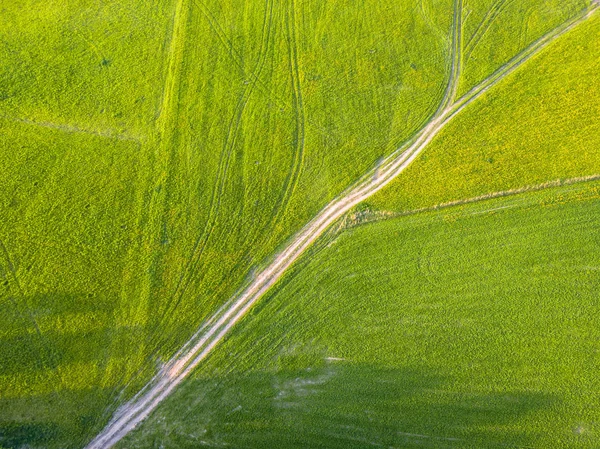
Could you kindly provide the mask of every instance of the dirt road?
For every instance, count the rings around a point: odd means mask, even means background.
[[[532,44],[489,77],[457,100],[453,99],[460,67],[453,67],[461,58],[453,57],[452,75],[445,94],[452,99],[434,115],[424,128],[402,147],[383,161],[380,165],[367,173],[354,185],[330,203],[291,240],[284,250],[275,256],[271,263],[242,291],[217,311],[178,352],[154,378],[130,401],[120,408],[102,432],[89,443],[87,449],[111,448],[152,412],[190,373],[212,350],[261,297],[268,290],[275,284],[308,247],[320,237],[329,226],[355,206],[386,186],[411,164],[453,117],[557,38],[588,18],[599,8],[595,3],[586,13],[564,24]],[[455,36],[460,36],[455,30]],[[454,15],[461,18],[459,13]]]

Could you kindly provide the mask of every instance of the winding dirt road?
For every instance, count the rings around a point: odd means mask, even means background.
[[[103,430],[88,444],[87,449],[111,448],[149,415],[191,372],[213,349],[260,298],[268,290],[274,285],[307,248],[319,238],[328,227],[352,208],[383,188],[407,168],[453,117],[553,41],[591,16],[600,6],[595,3],[581,15],[571,20],[539,39],[477,86],[458,99],[454,100],[458,78],[460,74],[460,58],[456,53],[458,46],[453,43],[452,74],[442,106],[421,131],[399,149],[384,160],[382,164],[365,174],[359,181],[330,203],[293,238],[282,252],[276,255],[270,264],[242,291],[232,298],[207,321],[151,381],[131,400],[122,406]],[[460,31],[455,29],[454,39],[460,38]],[[455,15],[460,21],[461,13],[455,11]]]

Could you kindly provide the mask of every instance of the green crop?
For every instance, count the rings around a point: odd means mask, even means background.
[[[434,0],[340,2],[175,0],[171,2],[64,0],[23,0],[0,5],[0,447],[80,448],[107,423],[117,408],[139,390],[177,349],[319,210],[423,127],[435,112],[444,96],[450,71],[453,6],[462,2]],[[595,73],[598,67],[594,35],[599,24],[597,17],[560,40],[455,119],[405,175],[364,207],[401,211],[554,179],[598,173]],[[578,1],[477,2],[464,0],[462,43],[478,42],[462,60],[459,93],[472,86],[534,40],[582,10],[589,3]],[[284,354],[279,362],[293,373],[315,354]]]
[[[158,446],[172,448],[207,446],[316,448],[385,447],[478,448],[514,447],[594,448],[600,443],[599,342],[597,295],[600,260],[598,235],[600,204],[600,183],[592,182],[502,198],[359,226],[323,243],[290,273],[201,369],[118,447],[128,448]]]

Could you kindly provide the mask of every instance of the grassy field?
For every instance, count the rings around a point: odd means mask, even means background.
[[[585,0],[564,1],[558,0],[529,0],[525,1],[503,0],[463,0],[463,31],[462,36],[463,48],[462,55],[463,67],[458,93],[463,93],[473,87],[531,43],[587,6],[589,2]]]
[[[180,448],[224,446],[235,447],[392,447],[481,448],[514,447],[594,448],[600,443],[598,313],[595,303],[598,286],[600,187],[599,181],[561,187],[360,226],[325,241],[279,285],[199,371],[120,447],[149,447]]]
[[[154,121],[154,115],[161,98],[161,81],[164,77],[163,60],[166,56],[165,37],[169,24],[171,8],[167,3],[154,1],[140,2],[136,0],[92,2],[83,0],[68,1],[58,0],[45,2],[37,0],[3,3],[0,18],[0,56],[0,116],[14,120],[25,120],[48,125],[141,138],[146,137]]]
[[[148,357],[140,357],[138,342],[148,334],[144,326],[126,320],[130,308],[123,293],[124,275],[136,262],[128,253],[141,234],[138,218],[151,161],[156,113],[161,104],[165,74],[163,67],[171,16],[171,6],[154,2],[121,1],[101,2],[25,1],[2,4],[0,16],[0,190],[0,276],[2,284],[0,296],[0,447],[81,447],[116,405],[116,394],[127,384],[134,390],[144,379],[134,376]]]
[[[372,12],[367,20],[359,7],[267,2],[262,4],[183,1],[175,2],[38,2],[3,5],[0,20],[0,102],[2,198],[0,217],[2,308],[0,446],[81,447],[109,417],[119,403],[138,389],[160,362],[182,343],[207,315],[239,287],[246,275],[331,198],[384,154],[417,129],[433,111],[444,87],[450,2],[422,5],[428,16],[413,14],[420,1],[390,9],[374,1],[361,6]]]
[[[442,131],[423,155],[384,191],[367,201],[373,208],[400,211],[430,206],[446,202],[553,180],[596,174],[600,173],[600,125],[596,119],[600,112],[600,90],[595,76],[600,68],[600,50],[596,44],[600,31],[600,19],[593,16],[589,21],[552,45],[483,99],[466,110]]]
[[[398,8],[388,8],[374,1],[353,9],[346,6],[265,2],[259,6],[242,1],[226,6],[217,2],[201,4],[190,3],[183,42],[210,41],[210,46],[182,45],[181,87],[174,110],[172,145],[164,148],[168,163],[163,211],[156,212],[165,226],[159,230],[164,255],[157,266],[158,286],[149,303],[157,329],[178,326],[189,332],[157,334],[156,347],[165,354],[177,348],[193,328],[235,292],[247,276],[333,197],[426,121],[441,97],[446,73],[446,41],[450,3],[436,5],[435,13],[425,19],[413,11],[420,2],[409,2]],[[371,12],[368,18],[362,13],[363,8]]]
[[[29,0],[0,6],[0,341],[0,447],[81,447],[102,427],[119,404],[136,392],[158,367],[296,231],[335,196],[424,125],[444,96],[450,65],[452,0],[413,0],[392,5],[372,0],[349,5],[326,2],[219,2],[212,0],[74,2]],[[580,148],[585,155],[558,176],[587,175],[595,165],[593,84],[596,20],[554,46],[495,94],[473,107],[440,138],[407,178],[368,205],[397,211],[556,176],[547,163],[538,168],[533,163],[550,145],[566,149],[546,159],[567,164],[567,148]],[[527,1],[524,23],[515,1],[464,3],[464,40],[477,33],[476,23],[490,20],[470,58],[464,58],[462,89],[487,74],[522,47],[583,7],[583,2]],[[464,158],[468,174],[482,145],[498,133],[498,119],[520,123],[533,115],[528,95],[544,99],[535,110],[557,127],[526,136],[544,143],[528,148],[530,165],[498,184],[484,184],[490,167],[478,177],[461,177],[464,171],[445,172],[439,168]],[[518,44],[494,29],[505,20],[520,28]],[[491,167],[513,167],[513,156],[493,150]],[[462,155],[453,156],[445,149],[460,147],[467,134],[477,137]],[[461,178],[462,188],[427,190],[431,180],[442,186]],[[521,142],[526,125],[512,130],[506,138]],[[583,131],[591,136],[588,143],[576,139]],[[496,7],[504,12],[488,20]],[[577,113],[571,124],[566,111]],[[415,186],[410,196],[405,185]]]
[[[110,373],[108,366],[122,365],[134,348],[123,347],[119,354],[109,350],[117,333],[127,334],[135,330],[115,326],[119,310],[120,280],[126,257],[126,249],[135,234],[135,218],[132,212],[137,176],[135,163],[140,149],[137,143],[78,133],[72,134],[40,126],[32,136],[31,125],[0,120],[0,148],[9,149],[0,160],[1,187],[0,256],[0,447],[17,447],[25,443],[37,448],[53,438],[62,447],[82,445],[82,433],[88,432],[103,410],[109,393],[122,382],[121,373]]]

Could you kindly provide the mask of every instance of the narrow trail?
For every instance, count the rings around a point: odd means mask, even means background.
[[[452,118],[557,38],[587,19],[598,9],[599,5],[595,3],[581,15],[567,22],[534,43],[477,86],[436,113],[425,127],[407,143],[384,160],[376,174],[374,169],[365,174],[357,183],[331,202],[293,238],[283,250],[237,295],[232,298],[213,315],[173,357],[157,375],[130,401],[122,406],[100,434],[89,443],[88,449],[110,448],[122,439],[153,411],[198,365],[242,318],[248,311],[284,274],[289,267],[337,220],[355,206],[386,186],[410,165]],[[457,81],[450,79],[449,86]]]

